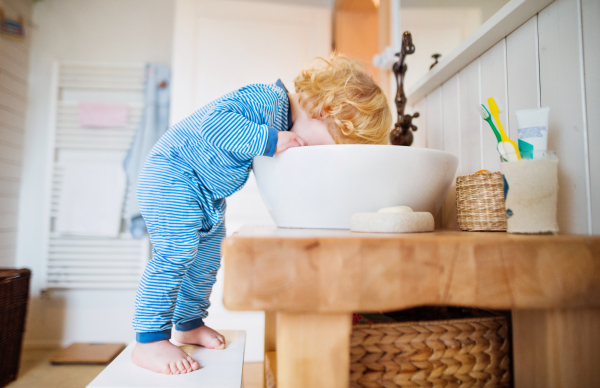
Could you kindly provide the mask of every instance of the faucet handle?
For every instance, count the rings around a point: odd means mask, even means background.
[[[410,127],[412,131],[417,131],[418,127],[412,123],[412,119],[417,118],[420,116],[419,112],[416,112],[412,115],[411,120],[411,125]]]
[[[406,114],[402,116],[401,120],[395,125],[395,129],[390,133],[390,143],[394,145],[409,146],[413,143],[413,136],[412,132],[417,130],[417,126],[412,123],[412,119],[421,116],[417,111],[412,115]]]

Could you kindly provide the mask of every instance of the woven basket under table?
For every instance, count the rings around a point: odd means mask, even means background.
[[[5,386],[16,378],[18,373],[28,300],[29,298],[29,284],[31,272],[27,269],[6,269],[0,268],[0,388]]]
[[[351,340],[350,388],[368,388],[431,387],[464,388],[469,387],[502,388],[511,386],[510,361],[510,343],[506,316],[504,315],[436,321],[400,322],[354,325]]]
[[[465,175],[457,177],[456,188],[457,222],[460,229],[466,231],[507,231],[507,221],[504,196],[502,174],[499,172],[488,173]]]

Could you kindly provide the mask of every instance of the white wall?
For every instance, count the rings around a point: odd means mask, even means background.
[[[479,116],[475,105],[487,102],[488,97],[494,97],[500,109],[500,118],[508,135],[517,139],[515,110],[545,106],[551,107],[550,114],[548,148],[556,152],[559,159],[558,223],[562,233],[586,234],[600,234],[600,159],[596,151],[600,146],[597,108],[600,104],[597,61],[600,56],[600,45],[598,45],[600,9],[595,2],[584,0],[556,0],[484,53],[415,105],[414,109],[426,114],[414,121],[426,135],[426,143],[429,148],[443,149],[460,157],[458,175],[471,174],[481,169],[499,171],[499,158],[495,149],[495,136]],[[451,190],[442,213],[443,223],[446,228],[456,227],[455,193]]]
[[[402,7],[401,12],[401,31],[411,31],[415,52],[406,58],[407,70],[405,78],[405,92],[409,91],[416,82],[428,73],[431,65],[434,61],[431,56],[436,53],[446,56],[482,24],[482,10],[478,7],[437,7],[433,8],[415,7]]]
[[[19,191],[22,171],[25,124],[27,105],[29,54],[31,39],[31,19],[33,8],[32,2],[25,0],[0,0],[0,6],[4,11],[7,18],[17,20],[21,15],[26,23],[24,40],[14,40],[0,34],[0,267],[11,267],[15,265],[16,256]]]
[[[446,0],[401,0],[401,5],[402,9],[417,8],[433,8],[456,7],[463,8],[476,7],[481,10],[482,22],[484,22],[497,12],[500,8],[506,4],[509,0],[454,0],[450,1]]]
[[[285,4],[293,4],[314,7],[318,7],[332,9],[334,4],[335,0],[243,0],[245,1],[268,2],[272,3]]]
[[[181,0],[176,2],[176,23],[174,41],[171,122],[177,122],[198,108],[230,91],[251,83],[273,83],[279,78],[293,91],[293,80],[301,69],[317,56],[328,57],[331,45],[331,12],[321,7],[253,1],[233,1],[217,0],[209,1]],[[262,312],[227,311],[223,305],[223,270],[219,270],[211,298],[211,305],[206,323],[216,329],[238,329],[247,331],[245,359],[249,361],[262,361],[264,354],[263,348],[264,316]],[[274,224],[260,196],[254,176],[252,173],[245,187],[227,199],[226,227],[228,236],[245,224]]]
[[[600,152],[598,152],[600,145],[600,72],[597,66],[600,62],[600,0],[582,0],[581,5],[583,40],[584,63],[586,104],[585,111],[587,120],[588,148],[590,167],[590,189],[592,194],[590,203],[592,214],[592,230],[594,234],[600,234]]]
[[[432,55],[436,53],[443,55],[440,60],[449,54],[462,42],[486,21],[506,4],[509,0],[457,0],[450,2],[443,0],[395,0],[400,2],[400,31],[411,31],[416,51],[405,59],[408,69],[405,78],[404,89],[408,94],[415,84],[430,71],[430,66],[434,62]],[[414,135],[414,146],[425,147],[425,133],[417,131]],[[392,93],[396,91],[396,82],[393,75],[390,75],[390,82]],[[405,112],[411,114],[416,111],[410,106]],[[419,113],[423,115],[425,107],[421,107]],[[393,99],[389,98],[390,104],[394,106]]]
[[[450,2],[445,0],[399,0],[401,6],[400,31],[411,31],[416,50],[414,54],[408,56],[406,60],[408,68],[405,78],[405,91],[410,91],[415,83],[429,72],[429,68],[434,61],[431,55],[438,53],[445,57],[463,41],[508,2],[508,0],[454,0]],[[392,89],[395,90],[395,82]]]
[[[147,62],[151,61],[170,65],[172,48],[174,21],[174,0],[43,0],[35,6],[34,19],[36,26],[33,36],[30,77],[31,85],[29,92],[32,97],[28,106],[21,202],[19,210],[18,265],[30,268],[34,271],[32,293],[25,345],[32,346],[65,344],[75,341],[131,341],[134,337],[131,321],[133,312],[135,290],[82,290],[54,291],[41,295],[43,245],[42,240],[43,223],[41,217],[44,200],[41,189],[47,154],[51,61]],[[271,221],[265,213],[247,208],[248,201],[262,205],[255,183],[251,181],[249,187],[229,202],[228,216],[233,220],[231,231],[245,223],[262,223]],[[333,0],[266,0],[271,2],[309,5],[321,8],[331,8]],[[219,272],[219,282],[211,298],[213,305],[211,311],[222,312],[222,272]],[[217,319],[218,328],[237,323]],[[219,314],[212,314],[213,322]]]
[[[33,272],[32,299],[30,305],[26,335],[26,345],[53,345],[78,341],[131,341],[135,336],[131,327],[135,290],[119,291],[72,290],[68,291],[54,291],[44,297],[40,296],[43,251],[42,234],[44,223],[41,218],[44,200],[42,193],[47,152],[51,70],[52,61],[147,62],[157,62],[170,65],[172,46],[173,16],[174,9],[172,0],[45,0],[36,4],[33,17],[35,28],[31,28],[32,36],[29,97],[25,135],[25,146],[19,210],[19,227],[17,251],[17,265],[31,268]]]

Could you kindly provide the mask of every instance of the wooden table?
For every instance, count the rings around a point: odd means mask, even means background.
[[[225,275],[224,304],[230,310],[262,310],[266,311],[265,352],[276,351],[278,388],[334,387],[347,388],[349,376],[349,340],[352,312],[389,311],[424,305],[464,306],[512,310],[515,387],[600,387],[600,285],[600,236],[535,236],[447,231],[418,234],[362,234],[339,230],[278,229],[274,227],[246,226],[224,241]]]

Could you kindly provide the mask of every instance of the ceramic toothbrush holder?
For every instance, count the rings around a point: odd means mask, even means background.
[[[533,159],[523,159],[516,161],[507,161],[502,157],[500,168],[503,178],[504,191],[507,220],[507,232],[513,233],[537,234],[542,233],[558,233],[557,214],[558,172],[558,159],[553,151],[534,151]]]

